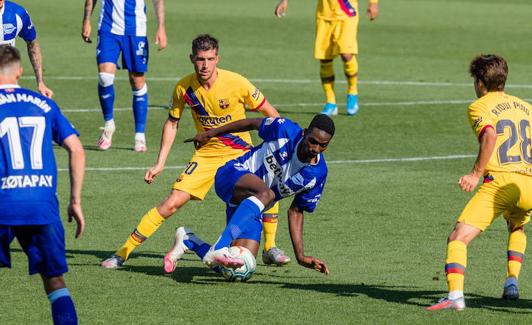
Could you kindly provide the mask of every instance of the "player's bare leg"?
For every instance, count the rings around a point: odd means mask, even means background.
[[[99,99],[105,123],[102,133],[98,141],[98,145],[101,150],[106,150],[110,148],[112,144],[112,136],[116,129],[114,121],[113,111],[115,94],[114,89],[114,82],[116,69],[116,65],[114,63],[106,62],[98,65],[98,89]]]
[[[134,151],[139,152],[143,152],[147,151],[145,132],[148,110],[148,90],[144,73],[130,72],[129,75],[129,79],[133,94],[132,106],[134,115],[135,125]]]

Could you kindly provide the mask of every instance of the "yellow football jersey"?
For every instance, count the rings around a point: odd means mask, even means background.
[[[190,74],[179,81],[176,85],[173,95],[172,104],[169,115],[179,120],[186,105],[190,107],[197,132],[199,133],[228,123],[246,118],[245,111],[246,107],[252,110],[260,108],[266,100],[263,94],[249,81],[241,75],[225,70],[217,69],[218,77],[210,89],[206,90],[199,82],[195,73]],[[201,156],[219,156],[227,154],[234,154],[236,150],[241,152],[249,150],[252,142],[249,132],[240,132],[220,136],[210,139],[206,145],[197,150],[197,154]]]
[[[321,19],[330,20],[339,20],[346,19],[357,16],[361,16],[358,10],[358,1],[354,0],[318,0],[316,12],[316,17]],[[378,0],[369,0],[369,3],[378,3]]]
[[[488,163],[486,170],[500,172],[511,172],[532,175],[531,125],[531,116],[532,106],[528,103],[514,96],[509,95],[502,92],[488,92],[488,93],[470,105],[468,112],[468,120],[478,138],[482,134],[487,127],[493,127],[497,135],[496,145],[493,153]]]

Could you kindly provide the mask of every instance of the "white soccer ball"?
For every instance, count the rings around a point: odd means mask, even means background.
[[[235,269],[228,268],[221,266],[221,272],[225,279],[229,281],[239,281],[244,282],[250,279],[256,269],[256,262],[255,258],[251,252],[247,248],[239,246],[233,246],[228,249],[232,255],[240,257],[244,260],[244,264],[242,267]]]

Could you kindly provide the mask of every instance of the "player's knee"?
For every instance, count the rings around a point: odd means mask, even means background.
[[[46,293],[48,294],[56,290],[61,289],[66,287],[63,276],[59,276],[57,277],[53,277],[47,278],[43,277],[43,281]]]
[[[98,75],[98,81],[100,86],[104,87],[108,87],[113,85],[115,77],[113,73],[100,72]]]
[[[261,191],[255,195],[264,205],[264,206],[268,206],[272,203],[275,198],[275,194],[271,189],[267,189],[263,191]]]
[[[148,89],[147,84],[143,83],[145,84],[139,88],[134,88],[132,89],[133,93],[133,95],[138,97],[143,96],[147,93]]]
[[[349,61],[353,58],[353,54],[341,54],[341,57],[344,62],[348,62]]]

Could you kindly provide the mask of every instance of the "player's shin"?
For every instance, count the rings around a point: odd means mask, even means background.
[[[232,241],[237,239],[239,236],[248,226],[253,220],[261,217],[261,213],[264,209],[264,206],[258,198],[251,196],[241,202],[233,214],[230,221],[227,223],[226,227],[217,241],[214,245],[214,251],[224,247],[229,247]]]
[[[148,110],[148,100],[147,83],[142,88],[137,90],[133,90],[133,100],[132,104],[134,116],[135,124],[135,133],[144,133],[146,125]]]
[[[334,84],[335,78],[333,66],[333,61],[331,60],[323,61],[323,59],[320,63],[320,76],[322,85],[325,95],[327,103],[334,104],[336,103],[336,100],[334,90]]]
[[[518,230],[510,233],[508,239],[507,258],[508,256],[507,278],[513,278],[518,279],[527,243],[526,235],[523,230]]]
[[[113,109],[115,96],[114,85],[114,74],[102,72],[99,74],[98,91],[99,99],[105,122],[113,119]]]
[[[459,240],[455,240],[448,243],[447,250],[447,255],[445,269],[449,292],[449,299],[454,300],[463,297],[464,285],[464,276],[467,264],[467,247],[465,243]]]
[[[272,247],[276,247],[276,243],[275,241],[278,223],[278,216],[276,215],[264,215],[263,218],[263,234],[265,242],[264,243],[264,250],[265,252],[269,251]]]
[[[160,214],[156,208],[153,208],[145,214],[138,225],[135,229],[130,235],[127,240],[124,244],[115,254],[119,256],[126,260],[134,249],[135,249],[139,246],[155,232],[165,220]]]
[[[62,288],[52,292],[48,294],[48,298],[51,304],[52,316],[54,325],[62,324],[60,325],[74,324],[78,324],[77,316],[75,307],[73,301],[70,296],[69,292],[67,288]]]
[[[358,64],[357,59],[355,55],[353,55],[351,59],[348,61],[343,63],[344,71],[344,73],[346,77],[348,86],[347,91],[347,93],[353,95],[357,95],[358,93],[357,83],[358,69]]]

